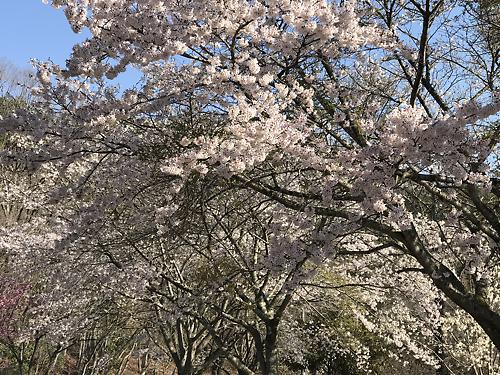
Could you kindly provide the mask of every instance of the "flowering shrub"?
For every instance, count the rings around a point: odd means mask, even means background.
[[[30,283],[21,283],[15,278],[8,276],[0,276],[0,345],[7,340],[9,341],[16,340],[19,336],[20,331],[18,326],[19,316],[24,311],[28,291],[30,287]],[[6,359],[0,357],[0,368],[8,367],[9,361]]]
[[[23,302],[27,296],[27,292],[30,287],[30,283],[21,283],[15,279],[7,276],[1,276],[0,281],[0,337],[14,337],[16,333],[16,327],[19,317],[19,313],[23,311],[24,306]]]

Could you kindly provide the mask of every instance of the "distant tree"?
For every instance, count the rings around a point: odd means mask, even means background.
[[[33,206],[26,201],[34,187],[40,182],[33,174],[25,163],[9,163],[0,167],[0,183],[2,187],[0,195],[0,226],[8,226],[29,221],[35,210]],[[35,87],[36,81],[32,70],[18,68],[6,59],[0,59],[0,116],[8,116],[18,108],[26,108],[31,102],[32,98],[31,89]],[[0,150],[20,151],[24,149],[22,145],[27,141],[15,133],[0,132]]]
[[[24,69],[19,68],[4,58],[0,58],[0,115],[7,115],[13,112],[16,108],[28,105],[32,99],[31,89],[35,86],[36,82],[34,70],[28,68]]]

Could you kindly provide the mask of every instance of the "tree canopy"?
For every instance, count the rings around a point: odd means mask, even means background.
[[[324,0],[222,1],[182,0],[53,0],[51,6],[63,9],[75,33],[87,27],[94,36],[76,47],[64,67],[49,62],[36,64],[38,86],[31,91],[37,101],[0,119],[5,133],[18,135],[21,149],[2,149],[1,160],[3,164],[21,163],[51,178],[51,191],[41,190],[37,203],[42,209],[36,221],[3,231],[13,270],[37,274],[44,291],[37,296],[46,308],[45,328],[54,327],[53,339],[64,342],[70,331],[86,325],[83,309],[98,319],[110,304],[126,304],[139,315],[149,338],[173,358],[179,371],[189,374],[227,361],[242,374],[277,374],[280,367],[280,326],[299,327],[303,333],[290,336],[298,342],[318,316],[340,311],[335,307],[308,310],[299,302],[318,300],[329,293],[340,306],[349,297],[351,316],[322,330],[317,336],[341,341],[340,327],[353,319],[366,327],[355,331],[367,337],[328,349],[349,363],[350,358],[367,358],[381,341],[394,356],[410,355],[425,366],[437,366],[442,373],[475,366],[498,372],[498,361],[485,364],[500,350],[500,311],[499,300],[500,182],[498,171],[500,46],[496,37],[496,8],[492,3],[418,0],[328,1]],[[472,361],[459,347],[464,341],[454,317],[472,330],[474,346],[493,348]],[[112,81],[132,66],[143,71],[143,79],[133,87],[120,90]],[[298,366],[311,368],[315,354],[304,354]],[[57,314],[63,304],[74,312],[63,317]],[[315,319],[299,318],[300,307]]]

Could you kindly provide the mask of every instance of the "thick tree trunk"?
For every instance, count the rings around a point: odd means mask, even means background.
[[[441,327],[439,327],[438,330],[436,337],[438,341],[437,348],[436,346],[435,351],[440,360],[439,366],[436,371],[436,375],[450,375],[449,369],[448,368],[445,363],[445,360],[447,356],[444,349],[445,344],[443,338],[443,331]],[[441,316],[443,315],[442,312],[442,308],[441,311]]]
[[[266,324],[265,350],[266,368],[261,370],[263,375],[278,375],[279,371],[279,360],[277,344],[277,340],[278,328],[279,320],[275,319]]]
[[[483,329],[492,341],[496,348],[500,351],[500,315],[490,309],[486,302],[480,299],[476,298],[474,294],[468,293],[462,283],[449,268],[434,259],[421,243],[415,230],[413,229],[404,232],[405,244],[409,254],[417,260],[432,279],[435,285],[452,301],[465,311],[470,314],[473,318]]]

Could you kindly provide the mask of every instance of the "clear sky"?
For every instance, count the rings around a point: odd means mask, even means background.
[[[63,65],[65,61],[70,55],[74,44],[84,41],[90,34],[86,29],[80,34],[73,33],[66,19],[63,11],[54,9],[48,4],[43,4],[41,0],[0,0],[0,56],[5,57],[19,67],[27,67],[31,58],[36,58],[42,61],[50,59],[55,63]]]
[[[67,22],[63,10],[56,10],[48,4],[43,4],[41,0],[0,0],[0,58],[5,58],[21,68],[29,67],[30,58],[35,58],[41,61],[51,60],[55,63],[64,66],[66,59],[70,57],[73,45],[84,41],[91,36],[88,29],[79,34],[74,34]],[[131,71],[119,76],[119,81],[125,86],[132,86],[139,78],[139,74],[130,68]]]

